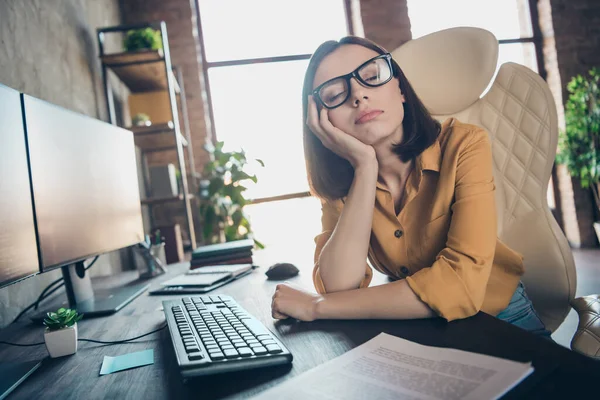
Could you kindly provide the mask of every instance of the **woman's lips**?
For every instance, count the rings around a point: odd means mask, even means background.
[[[384,112],[380,110],[372,110],[374,111],[369,111],[365,113],[361,114],[361,115],[357,120],[356,118],[355,124],[363,124],[374,119],[378,116]]]

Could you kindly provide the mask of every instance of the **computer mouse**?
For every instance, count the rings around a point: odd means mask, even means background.
[[[295,276],[299,274],[299,269],[294,265],[290,263],[282,262],[280,263],[276,263],[268,268],[268,269],[265,273],[269,279],[277,280],[290,278]]]

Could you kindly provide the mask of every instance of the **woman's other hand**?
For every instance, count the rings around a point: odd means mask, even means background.
[[[275,319],[285,319],[291,317],[303,321],[312,321],[317,319],[317,304],[323,300],[323,296],[305,291],[289,283],[285,283],[276,285],[276,290],[272,298],[272,317]]]
[[[375,151],[373,147],[364,143],[352,136],[335,127],[330,122],[327,109],[323,107],[319,112],[314,97],[308,96],[308,106],[307,119],[306,123],[311,130],[318,137],[325,147],[332,151],[339,156],[349,161],[355,170],[356,168],[363,163],[376,160]]]

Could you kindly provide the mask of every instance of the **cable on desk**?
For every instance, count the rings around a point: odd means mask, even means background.
[[[32,308],[37,310],[40,302],[44,299],[48,297],[59,289],[64,286],[63,277],[60,277],[54,281],[49,284],[41,293],[36,301],[27,307],[23,310],[17,316],[11,323],[17,322],[24,314]],[[92,267],[97,260],[98,260],[99,256],[96,256],[92,262],[84,269],[87,270]],[[51,290],[52,286],[56,285],[56,284],[60,283],[58,286]]]
[[[82,341],[89,342],[105,344],[117,344],[129,342],[149,335],[160,331],[167,327],[166,322],[163,326],[155,330],[138,336],[133,338],[123,340],[115,341],[102,341],[90,339],[83,338],[79,338],[78,341]],[[26,347],[31,346],[36,346],[45,344],[45,342],[26,344],[13,343],[4,341],[0,341],[0,344],[4,344],[14,346]]]

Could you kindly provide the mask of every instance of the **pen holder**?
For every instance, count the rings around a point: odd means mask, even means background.
[[[136,263],[137,268],[140,274],[140,278],[150,278],[162,274],[166,272],[166,266],[165,243],[161,242],[162,243],[150,245],[149,247],[141,246],[136,247],[137,258]]]

